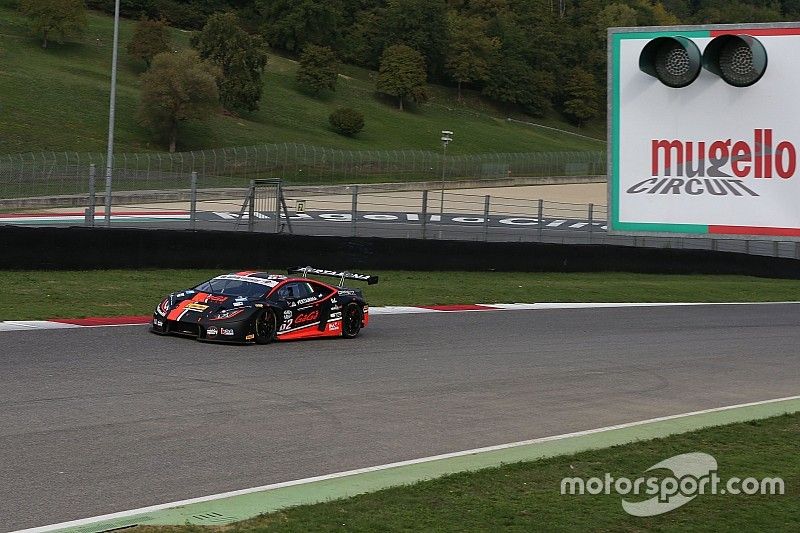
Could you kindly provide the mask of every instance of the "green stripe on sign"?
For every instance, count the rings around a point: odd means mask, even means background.
[[[619,33],[614,34],[615,44],[620,40],[627,39],[651,39],[659,37],[671,37],[680,36],[690,38],[704,38],[712,36],[709,30],[689,30],[685,31],[674,30],[670,31],[639,32]]]
[[[613,229],[621,231],[636,231],[653,232],[676,233],[699,234],[708,234],[708,225],[680,224],[643,223],[629,222],[623,222],[615,221]]]
[[[645,229],[646,224],[620,223],[619,217],[620,185],[619,171],[620,149],[620,55],[621,41],[631,39],[650,39],[667,36],[681,36],[689,38],[705,38],[710,37],[710,31],[704,30],[696,30],[692,31],[665,31],[618,33],[612,34],[612,81],[611,92],[612,111],[611,118],[612,122],[611,131],[611,183],[610,230],[631,231],[657,231],[691,233],[707,233],[707,226],[693,226],[704,230],[689,231],[685,230],[651,229]],[[663,227],[671,227],[679,225],[659,225]],[[636,230],[633,226],[639,226]]]

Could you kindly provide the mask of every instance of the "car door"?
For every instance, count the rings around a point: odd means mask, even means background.
[[[281,322],[278,328],[278,334],[281,338],[288,339],[323,335],[327,333],[329,319],[331,315],[331,297],[335,291],[328,287],[310,280],[297,280],[287,282],[277,288],[274,297],[278,302],[281,308],[285,309]]]
[[[315,293],[311,285],[306,281],[289,281],[276,288],[275,298],[283,309],[285,309],[282,321],[278,328],[278,336],[285,336],[291,334],[291,336],[304,330],[313,330],[312,326],[318,325],[320,318],[320,299]]]

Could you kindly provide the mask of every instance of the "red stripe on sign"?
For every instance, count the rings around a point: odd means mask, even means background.
[[[132,325],[147,324],[151,321],[151,316],[119,316],[117,317],[93,317],[78,319],[52,319],[49,321],[59,323],[83,326],[98,326],[121,325]]]
[[[786,236],[800,236],[800,228],[787,228],[765,227],[735,226],[709,225],[707,231],[711,234],[744,235]]]
[[[752,29],[713,30],[709,33],[711,37],[716,37],[722,35],[748,35],[756,37],[759,36],[775,36],[796,35],[800,35],[800,28],[754,28]]]
[[[3,214],[1,218],[9,218],[13,217],[26,218],[52,218],[74,216],[85,216],[85,212],[64,212],[62,213],[9,213]],[[135,215],[148,216],[175,215],[189,215],[188,211],[113,211],[111,215],[118,216],[137,216]],[[98,211],[94,214],[98,217],[104,216],[104,211]]]
[[[418,307],[439,311],[468,311],[472,310],[481,311],[494,310],[494,308],[482,305],[474,304],[457,304],[453,305],[444,305],[422,306]]]

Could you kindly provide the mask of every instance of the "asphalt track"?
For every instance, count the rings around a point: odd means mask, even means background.
[[[800,391],[800,305],[780,305],[672,307],[484,312],[377,316],[359,339],[308,341],[261,347],[211,346],[184,339],[155,337],[139,326],[1,333],[0,347],[0,530],[6,531],[297,478],[714,407],[794,395]]]

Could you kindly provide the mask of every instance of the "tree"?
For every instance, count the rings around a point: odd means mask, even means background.
[[[328,47],[323,47],[312,45],[307,45],[303,51],[299,59],[299,66],[296,76],[296,80],[301,87],[315,95],[326,89],[335,91],[336,83],[338,78],[337,67],[337,62],[333,51]]]
[[[361,10],[353,15],[352,22],[344,28],[339,44],[338,54],[346,62],[356,64],[373,69],[377,68],[382,50],[384,37],[381,32],[382,9],[371,9]]]
[[[177,53],[164,52],[155,56],[149,69],[140,78],[142,90],[139,112],[139,118],[144,125],[168,140],[170,152],[174,152],[176,148],[179,126],[183,122],[194,119],[205,119],[217,109],[219,95],[215,79],[217,74],[215,66],[201,60],[196,52],[191,49]]]
[[[389,45],[404,44],[417,51],[425,58],[429,72],[435,75],[441,73],[447,44],[447,34],[446,3],[442,0],[388,0],[382,19],[382,33],[384,37],[384,42]]]
[[[20,0],[20,12],[27,17],[32,31],[42,38],[42,48],[47,48],[49,38],[54,35],[60,44],[67,36],[81,36],[86,26],[86,10],[83,0]]]
[[[403,101],[407,96],[418,103],[427,99],[425,64],[424,59],[420,53],[405,45],[395,45],[387,48],[381,58],[376,86],[378,92],[397,97],[399,109],[403,111]]]
[[[329,121],[332,127],[339,133],[346,136],[353,136],[362,130],[364,126],[364,117],[362,113],[356,110],[349,108],[337,108],[329,117]]]
[[[596,117],[599,113],[599,104],[600,94],[595,79],[590,73],[580,67],[576,67],[571,70],[564,87],[564,113],[572,122],[579,126],[583,126],[588,121]]]
[[[506,57],[498,57],[490,69],[490,74],[483,92],[487,96],[501,102],[519,105],[528,113],[537,116],[541,116],[551,104],[551,98],[555,91],[555,83],[551,74],[545,71],[535,70],[524,62],[518,59]]]
[[[608,27],[629,27],[637,25],[637,13],[635,9],[623,3],[611,3],[602,9],[597,16],[597,29],[600,39],[605,42]]]
[[[472,17],[465,17],[452,12],[448,15],[449,37],[449,43],[445,65],[445,69],[457,83],[458,91],[458,100],[462,101],[462,83],[476,82],[485,80],[488,74],[489,60],[496,53],[500,46],[499,39],[487,36],[485,32],[486,24],[483,20]]]
[[[162,52],[170,51],[171,47],[171,39],[169,31],[166,25],[161,21],[142,18],[135,25],[133,34],[127,46],[128,53],[134,58],[143,61],[149,69],[154,56]]]
[[[338,27],[341,16],[341,5],[339,0],[258,0],[257,4],[263,20],[262,31],[267,41],[271,46],[293,52],[301,50],[307,43],[332,46],[338,35]]]
[[[197,49],[201,58],[214,64],[219,68],[220,76],[218,82],[220,100],[224,107],[230,110],[254,111],[258,109],[263,90],[262,75],[265,69],[268,58],[264,44],[260,37],[250,35],[239,26],[237,16],[232,13],[220,13],[211,16],[201,32],[194,35],[192,39],[192,46]]]

